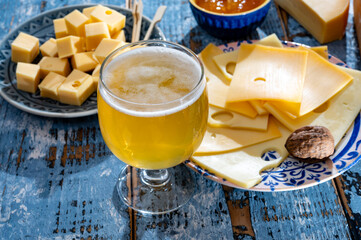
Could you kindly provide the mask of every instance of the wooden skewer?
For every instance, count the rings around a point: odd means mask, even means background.
[[[131,9],[131,0],[125,0],[125,6],[127,9]]]
[[[138,20],[137,22],[138,16],[138,3],[135,3],[135,4],[132,11],[133,19],[133,23],[132,38],[131,42],[135,42],[137,28],[138,24],[137,25]]]
[[[147,40],[149,39],[151,34],[153,30],[153,29],[158,22],[160,22],[164,14],[167,7],[165,6],[160,6],[157,10],[149,27],[145,36],[143,40]]]
[[[138,7],[137,24],[136,33],[135,37],[136,35],[135,41],[139,41],[140,37],[141,26],[142,22],[143,9],[143,5],[142,0],[138,0],[137,5],[138,3]]]

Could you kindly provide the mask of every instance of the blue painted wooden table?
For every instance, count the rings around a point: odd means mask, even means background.
[[[40,117],[29,114],[15,108],[0,97],[0,239],[233,239],[361,239],[361,164],[357,165],[336,179],[310,188],[289,192],[267,193],[244,191],[226,187],[196,175],[197,192],[187,205],[173,213],[155,216],[143,216],[120,203],[114,188],[117,176],[124,164],[113,156],[105,144],[100,133],[96,115],[77,119],[56,119]],[[167,5],[168,9],[160,26],[168,40],[183,44],[198,53],[209,43],[221,44],[225,42],[210,36],[196,24],[186,0],[144,0],[144,14],[151,18],[159,5]],[[10,1],[0,0],[0,13],[2,20],[0,24],[0,39],[18,25],[42,12],[63,6],[90,2],[85,0],[72,1],[68,0],[55,1],[25,0],[16,0]],[[313,46],[319,45],[317,41],[291,17],[287,16],[283,10],[273,4],[264,23],[246,39],[258,39],[275,32],[281,39],[298,42]],[[349,66],[360,70],[361,62],[353,22],[353,11],[352,6],[344,39],[328,44],[330,53],[345,61]],[[125,6],[124,1],[110,1],[94,1],[92,2]]]

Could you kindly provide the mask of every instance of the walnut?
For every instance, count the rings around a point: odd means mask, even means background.
[[[330,131],[326,127],[318,126],[305,126],[294,131],[288,138],[286,142],[285,146],[288,151],[292,156],[297,158],[302,161],[312,163],[325,160],[334,153],[334,139]]]

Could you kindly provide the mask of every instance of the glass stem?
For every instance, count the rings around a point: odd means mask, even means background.
[[[169,174],[167,169],[154,170],[150,170],[142,169],[140,174],[141,180],[143,183],[151,187],[161,187],[165,185],[169,182]]]

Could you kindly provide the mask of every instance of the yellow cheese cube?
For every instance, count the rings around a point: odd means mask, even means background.
[[[99,63],[103,63],[103,62],[108,55],[116,49],[126,44],[126,43],[119,40],[109,39],[103,39],[100,43],[96,49],[94,53],[94,56],[98,59]]]
[[[126,31],[122,30],[116,33],[112,36],[112,39],[120,40],[121,41],[126,42],[125,32]]]
[[[39,66],[35,64],[26,63],[18,62],[16,70],[17,88],[24,91],[32,93],[35,93],[37,89],[40,79],[40,68]]]
[[[340,39],[343,37],[347,23],[349,6],[349,0],[279,0],[274,1],[277,3],[291,15],[305,28],[321,43],[325,43]]]
[[[92,7],[88,7],[83,9],[82,12],[82,13],[90,19],[91,19],[91,15],[90,17],[92,11],[98,6],[94,6]]]
[[[57,43],[55,39],[51,38],[49,40],[44,43],[44,44],[40,46],[40,50],[43,56],[56,57],[58,56]]]
[[[11,46],[11,51],[12,55],[11,57],[12,61],[17,62],[22,62],[31,63],[39,53],[39,39],[26,33],[20,32],[20,33],[12,43]]]
[[[85,24],[89,23],[90,21],[91,20],[79,11],[77,10],[75,10],[73,11],[64,17],[68,31],[69,34],[72,35],[83,37],[85,36]]]
[[[84,51],[84,43],[82,39],[82,38],[75,36],[68,36],[66,37],[60,38],[56,40],[57,44],[58,54],[59,58],[63,58],[70,57],[75,54]]]
[[[85,25],[85,35],[86,47],[87,51],[90,51],[96,49],[100,42],[105,38],[110,38],[110,36],[108,28],[105,22],[96,22],[96,23],[92,23],[88,24]]]
[[[100,74],[101,64],[98,64],[95,68],[92,73],[93,83],[94,81],[94,87],[96,88],[98,87],[99,77],[100,79]]]
[[[75,69],[71,73],[63,83],[58,89],[58,93],[60,102],[67,104],[76,105],[80,106],[95,90],[93,82],[93,78],[90,75],[83,72]]]
[[[110,8],[99,5],[91,12],[91,18],[93,22],[105,22],[107,25],[109,29],[110,34],[112,35],[118,31],[120,31],[125,25],[126,17],[118,12]]]
[[[71,62],[73,69],[77,69],[81,71],[86,72],[93,70],[98,64],[98,62],[93,56],[93,52],[83,52],[85,53],[80,53],[74,54],[72,58],[71,57]]]
[[[40,95],[43,97],[50,98],[58,101],[59,100],[58,95],[58,89],[65,80],[67,78],[54,72],[50,72],[40,84],[39,83]]]
[[[69,35],[68,32],[67,26],[66,25],[65,20],[64,18],[60,18],[58,19],[54,19],[53,22],[54,26],[54,30],[56,38],[61,38]]]
[[[41,72],[40,70],[41,75],[40,76],[41,78],[45,78],[48,74],[50,72],[54,72],[66,77],[70,72],[70,65],[68,61],[68,59],[62,59],[51,57],[43,57],[39,63],[40,68]]]

